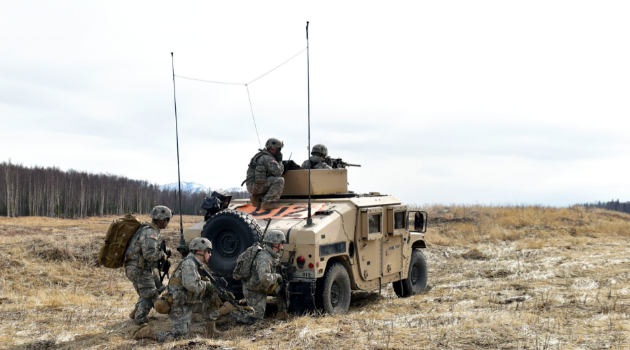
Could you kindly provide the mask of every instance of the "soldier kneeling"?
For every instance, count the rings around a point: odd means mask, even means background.
[[[190,253],[178,266],[169,281],[168,292],[161,301],[156,302],[156,311],[158,307],[166,310],[157,310],[165,313],[169,308],[168,315],[172,323],[172,328],[170,332],[156,331],[149,326],[141,328],[134,334],[134,339],[151,338],[159,342],[172,341],[176,338],[187,337],[190,331],[193,311],[200,306],[207,322],[207,338],[220,337],[221,333],[216,328],[216,320],[230,313],[234,308],[229,302],[223,303],[220,299],[227,300],[227,294],[220,297],[216,294],[216,289],[208,279],[201,276],[200,271],[208,273],[204,266],[210,259],[212,246],[211,242],[206,238],[199,237],[192,240],[189,246]]]

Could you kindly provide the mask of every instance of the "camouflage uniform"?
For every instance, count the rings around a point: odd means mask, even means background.
[[[284,171],[284,167],[282,163],[277,161],[271,153],[265,149],[266,150],[260,150],[251,160],[247,172],[246,184],[248,192],[253,195],[266,194],[261,202],[265,203],[276,202],[280,197],[284,188],[284,179],[282,175]],[[255,180],[255,173],[257,165],[265,167],[266,175],[266,181],[263,183],[257,183]]]
[[[193,312],[203,314],[205,318],[208,322],[213,322],[217,320],[219,313],[219,309],[222,303],[216,293],[207,293],[209,281],[204,281],[198,270],[205,269],[203,263],[191,252],[181,263],[177,268],[170,279],[168,288],[173,298],[173,303],[170,311],[168,315],[172,323],[172,327],[171,332],[156,331],[156,340],[160,342],[171,341],[178,337],[184,337],[188,336],[190,330]]]
[[[332,169],[332,167],[325,163],[323,157],[316,155],[312,155],[309,160],[304,161],[302,165],[302,168],[306,169]],[[311,164],[312,165],[314,166],[311,168]]]
[[[266,300],[269,289],[275,285],[278,278],[279,274],[275,272],[280,264],[278,254],[274,252],[270,245],[266,245],[256,256],[252,268],[252,275],[248,280],[243,282],[243,293],[248,305],[255,310],[255,314],[252,316],[240,313],[233,313],[233,316],[237,321],[242,323],[253,324],[263,320],[264,318],[266,306]],[[279,311],[287,311],[287,305],[281,292],[276,298]]]
[[[154,269],[157,268],[157,262],[165,257],[165,253],[160,250],[161,238],[159,228],[152,224],[145,223],[138,230],[129,242],[126,252],[127,260],[125,263],[125,272],[127,277],[133,284],[134,288],[139,296],[139,298],[135,306],[135,315],[134,319],[137,324],[142,324],[147,322],[147,317],[152,308],[154,303],[165,288],[160,281],[159,276],[154,273]]]

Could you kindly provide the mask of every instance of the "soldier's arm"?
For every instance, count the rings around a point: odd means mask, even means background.
[[[163,251],[160,250],[160,242],[161,238],[158,232],[151,228],[143,228],[142,237],[140,237],[142,244],[142,255],[145,260],[153,262],[158,261],[165,255]]]
[[[272,271],[272,264],[270,258],[268,254],[259,254],[256,258],[256,267],[259,280],[263,288],[267,288],[276,282],[278,278],[278,274]]]
[[[182,273],[182,285],[186,290],[191,291],[198,294],[204,291],[206,287],[206,282],[201,280],[201,276],[197,273],[196,268],[197,268],[193,261],[187,260],[182,263],[181,271]]]
[[[284,171],[284,166],[281,162],[277,162],[273,157],[267,155],[263,155],[260,159],[267,168],[272,175],[275,176],[282,176],[282,175]]]
[[[310,168],[310,160],[307,160],[303,162],[301,166],[302,168],[306,169]]]

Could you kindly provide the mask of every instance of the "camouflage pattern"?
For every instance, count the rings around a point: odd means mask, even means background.
[[[218,311],[222,303],[216,293],[207,293],[209,281],[204,281],[198,271],[200,269],[205,269],[204,264],[191,252],[182,262],[175,271],[169,282],[169,291],[173,297],[173,304],[168,315],[172,323],[172,328],[170,332],[157,331],[157,340],[161,342],[167,341],[171,341],[177,338],[188,336],[190,329],[193,313],[202,313],[207,322],[213,322],[217,320],[218,316]]]
[[[263,239],[263,242],[275,244],[281,243],[285,243],[285,236],[283,232],[278,230],[269,230],[265,235]]]
[[[153,219],[159,220],[163,220],[172,218],[172,213],[170,209],[168,207],[159,205],[153,208],[149,216]]]
[[[265,148],[270,149],[276,149],[280,148],[280,150],[283,146],[283,142],[280,140],[276,138],[272,137],[273,138],[268,139],[266,143]]]
[[[190,242],[189,249],[191,251],[204,251],[208,249],[212,249],[212,245],[211,241],[206,238],[201,237],[197,237]]]
[[[243,283],[243,293],[248,305],[255,310],[255,314],[252,316],[248,314],[237,313],[233,313],[233,316],[239,323],[254,324],[264,319],[267,297],[267,293],[270,287],[276,283],[280,275],[276,272],[279,265],[279,255],[272,250],[268,243],[264,250],[260,251],[257,255],[254,261],[254,265],[252,268],[252,277]],[[279,312],[287,310],[287,305],[283,295],[277,295],[276,298]]]
[[[311,153],[312,155],[319,154],[319,155],[323,155],[324,157],[328,155],[328,150],[326,146],[322,144],[317,144],[312,148]]]
[[[282,175],[284,171],[283,163],[276,161],[273,155],[266,150],[262,150],[254,156],[250,162],[247,172],[246,184],[248,192],[253,195],[260,195],[265,194],[261,201],[264,203],[276,202],[280,197],[284,188],[284,179]],[[266,182],[260,184],[255,182],[255,170],[256,166],[263,166],[266,168],[267,172]]]
[[[307,169],[311,168],[311,162],[313,165],[312,169],[332,169],[332,167],[325,163],[323,157],[315,155],[313,155],[307,160],[302,163],[302,168]]]
[[[160,281],[159,276],[154,273],[158,261],[162,259],[166,254],[159,249],[161,241],[160,230],[146,225],[142,225],[130,240],[125,254],[128,258],[125,264],[125,272],[127,277],[132,283],[139,297],[135,307],[136,311],[134,319],[137,324],[142,324],[147,322],[147,316],[153,307],[153,303],[157,300],[160,294],[165,288]]]

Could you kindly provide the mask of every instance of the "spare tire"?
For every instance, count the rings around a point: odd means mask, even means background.
[[[248,248],[258,242],[262,235],[262,231],[258,223],[253,217],[246,213],[236,210],[225,209],[210,217],[206,222],[202,230],[201,236],[209,239],[212,243],[212,256],[208,264],[212,271],[218,275],[224,277],[232,277],[232,273],[235,267],[238,256]]]

